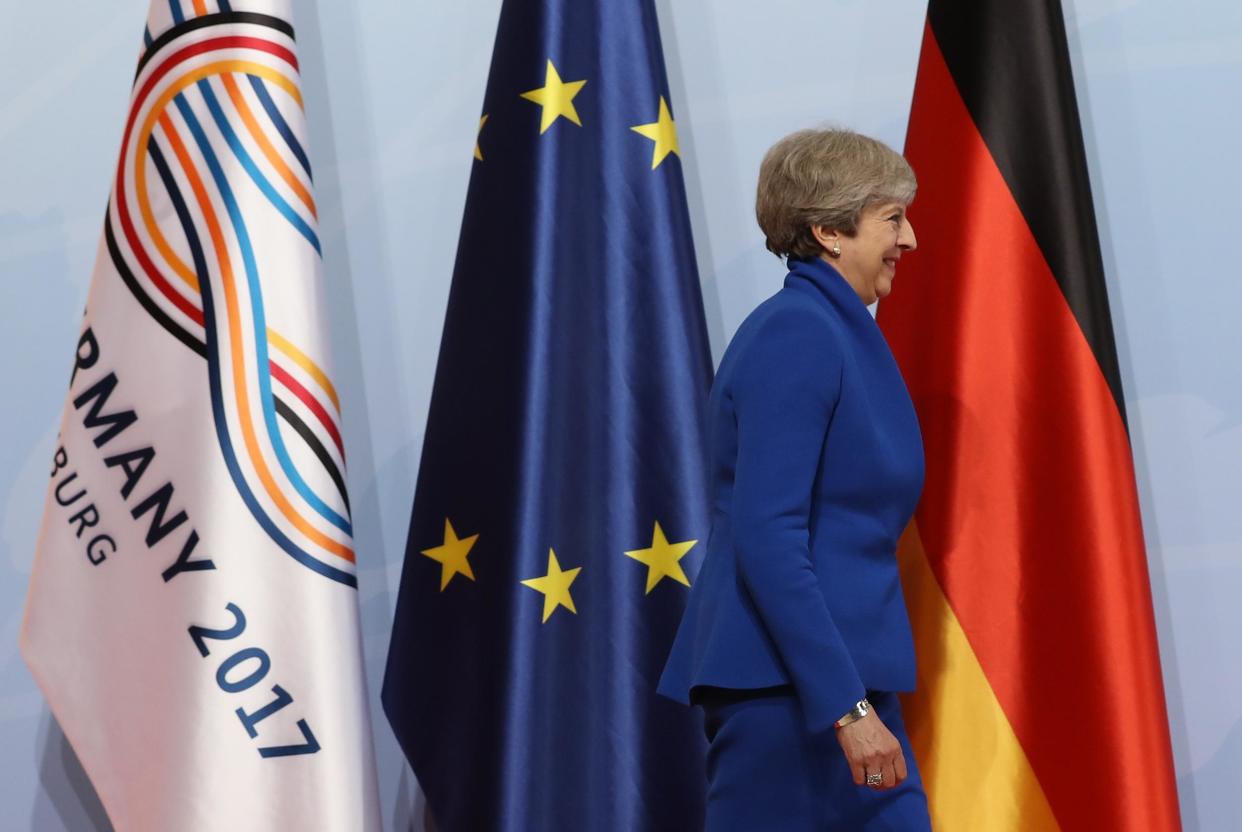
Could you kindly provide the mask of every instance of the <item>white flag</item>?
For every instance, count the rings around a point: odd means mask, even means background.
[[[135,830],[374,829],[380,825],[369,715],[362,664],[355,570],[338,397],[332,383],[322,292],[321,262],[295,45],[288,1],[153,0],[54,459],[21,640],[24,655],[116,827]]]

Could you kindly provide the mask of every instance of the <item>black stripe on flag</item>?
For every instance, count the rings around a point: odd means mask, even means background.
[[[1126,418],[1113,331],[1061,5],[1059,0],[1014,3],[1009,0],[972,0],[966,3],[931,2],[927,19],[962,98],[1030,228],[1086,338],[1107,381],[1124,424]]]

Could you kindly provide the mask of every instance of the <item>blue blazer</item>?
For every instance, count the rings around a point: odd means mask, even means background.
[[[892,354],[869,311],[844,278],[822,259],[792,261],[783,289],[757,308],[742,324],[725,353],[709,398],[708,437],[712,525],[703,566],[690,592],[688,605],[658,688],[662,694],[687,704],[696,686],[748,689],[792,683],[811,731],[826,730],[870,690],[912,691],[915,680],[913,645],[895,557],[896,543],[914,510],[924,479],[923,447],[915,412]]]

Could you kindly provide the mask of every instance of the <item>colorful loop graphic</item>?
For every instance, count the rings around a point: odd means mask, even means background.
[[[310,166],[303,148],[304,122],[292,28],[281,18],[227,8],[209,15],[202,0],[194,0],[192,18],[172,0],[174,26],[149,42],[140,61],[105,229],[106,243],[117,271],[145,310],[174,337],[206,359],[217,441],[235,486],[256,521],[289,556],[321,575],[356,586],[338,394],[314,355],[323,355],[326,341],[315,310],[321,261]]]

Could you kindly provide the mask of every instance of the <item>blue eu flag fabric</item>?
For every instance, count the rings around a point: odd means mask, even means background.
[[[502,10],[479,131],[416,492],[383,693],[384,707],[441,830],[692,830],[701,828],[705,785],[701,728],[692,711],[656,696],[656,685],[707,542],[708,519],[703,428],[711,365],[684,189],[676,126],[652,0],[506,0]]]

